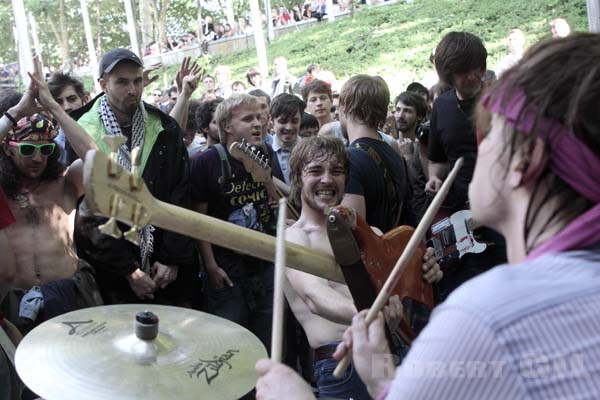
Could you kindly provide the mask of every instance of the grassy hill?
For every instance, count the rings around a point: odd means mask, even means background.
[[[430,53],[446,32],[461,30],[472,32],[482,38],[489,53],[488,68],[493,69],[500,58],[507,53],[506,36],[511,28],[518,27],[525,32],[528,46],[550,36],[548,22],[555,18],[562,17],[568,21],[573,31],[588,31],[586,0],[417,0],[409,4],[403,2],[377,7],[365,7],[352,18],[348,17],[329,23],[324,21],[308,29],[278,38],[270,45],[266,45],[270,69],[275,56],[285,56],[288,60],[290,72],[297,76],[303,75],[309,63],[318,63],[325,69],[332,71],[338,80],[343,81],[354,74],[361,73],[381,75],[389,85],[393,97],[400,92],[412,81],[420,81],[433,70],[429,60]],[[256,53],[253,49],[245,52],[213,57],[202,62],[209,63],[208,72],[212,74],[216,65],[225,64],[232,68],[234,80],[246,82],[245,73],[249,67],[258,67]],[[170,78],[174,77],[177,68],[172,66],[162,71]],[[156,83],[147,88],[146,94],[150,96],[151,90],[161,85]],[[87,78],[85,86],[92,87],[91,78]],[[202,92],[201,86],[194,95],[198,98]]]
[[[297,76],[304,74],[307,65],[314,62],[333,72],[339,80],[360,73],[376,74],[384,77],[390,86],[392,94],[396,94],[410,82],[421,79],[431,68],[428,55],[445,33],[455,30],[465,30],[482,37],[489,53],[488,65],[491,69],[507,51],[505,40],[509,29],[517,26],[525,32],[528,45],[550,36],[547,22],[558,17],[566,18],[574,31],[584,31],[588,30],[585,0],[415,0],[412,4],[398,3],[381,7],[375,7],[356,13],[354,18],[341,19],[333,23],[323,22],[307,30],[287,35],[276,40],[266,48],[270,65],[274,57],[281,55],[288,59],[290,71]],[[258,65],[255,52],[251,51],[212,58],[211,65],[224,64],[231,66],[235,77],[244,81],[247,68]]]

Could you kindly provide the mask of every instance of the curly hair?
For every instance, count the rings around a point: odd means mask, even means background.
[[[301,207],[302,176],[305,166],[314,160],[324,160],[334,158],[338,160],[342,163],[347,182],[349,178],[350,163],[346,147],[339,138],[331,136],[313,136],[301,140],[293,149],[290,160],[290,199],[296,206]]]
[[[12,159],[4,153],[4,148],[0,152],[0,185],[8,198],[13,199],[18,195],[21,188],[21,175],[18,170]],[[66,168],[59,160],[62,152],[61,146],[56,146],[55,151],[48,157],[46,167],[40,178],[41,181],[53,181],[62,175]]]

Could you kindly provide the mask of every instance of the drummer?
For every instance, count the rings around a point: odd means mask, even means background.
[[[315,379],[321,397],[364,399],[369,397],[365,387],[354,370],[349,368],[345,376],[339,379],[334,378],[331,373],[336,363],[331,356],[344,332],[352,322],[352,317],[357,313],[348,286],[293,269],[286,268],[285,294],[292,310],[305,331],[311,348],[315,350]],[[329,254],[333,254],[327,235],[326,220],[328,208],[339,204],[344,194],[344,188],[347,181],[349,165],[347,150],[341,140],[326,136],[318,136],[305,139],[295,147],[291,160],[291,196],[296,203],[302,205],[302,212],[297,222],[286,230],[286,240]],[[438,281],[443,276],[430,248],[423,258],[423,277],[429,282]],[[396,295],[388,307],[388,321],[392,327],[398,323],[402,314],[402,306]]]

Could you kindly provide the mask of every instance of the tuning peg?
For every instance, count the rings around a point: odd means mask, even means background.
[[[122,231],[118,228],[116,219],[112,216],[106,223],[99,226],[98,228],[102,234],[108,235],[116,239],[120,239],[122,235]]]
[[[139,204],[134,204],[132,211],[131,220],[133,224],[130,230],[124,233],[124,238],[138,246],[140,245],[139,240],[139,235],[140,229],[139,225],[143,210],[143,206]]]
[[[137,225],[133,225],[130,229],[123,234],[124,238],[137,246],[140,246],[139,235],[140,229]]]
[[[127,141],[126,137],[122,135],[106,135],[103,137],[103,141],[108,144],[110,148],[108,168],[108,176],[118,176],[121,170],[118,168],[117,155],[118,148]]]
[[[141,186],[140,166],[141,162],[141,146],[136,146],[131,152],[131,165],[130,186],[131,190],[139,190]]]
[[[118,227],[115,217],[117,215],[118,207],[120,199],[118,195],[114,194],[111,197],[109,212],[110,217],[108,221],[98,227],[101,233],[108,235],[117,239],[121,239],[122,233]]]

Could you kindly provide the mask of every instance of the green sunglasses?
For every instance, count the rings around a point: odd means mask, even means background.
[[[9,141],[9,145],[13,146],[18,148],[20,155],[24,157],[30,157],[34,154],[37,149],[39,149],[40,154],[45,157],[52,155],[55,149],[56,144],[54,143],[35,144],[27,143],[20,143],[12,141]]]

